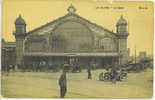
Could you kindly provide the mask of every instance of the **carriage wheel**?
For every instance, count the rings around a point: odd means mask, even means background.
[[[110,75],[109,74],[105,75],[107,74],[104,75],[104,80],[110,80]]]
[[[120,79],[126,79],[127,77],[127,73],[123,73],[120,75]]]

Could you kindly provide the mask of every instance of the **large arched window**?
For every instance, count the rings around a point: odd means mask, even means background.
[[[92,47],[93,41],[93,35],[87,26],[79,22],[67,20],[67,21],[64,22],[56,26],[56,28],[52,31],[50,39],[50,44],[52,48],[51,49],[56,52],[83,52],[90,51]]]

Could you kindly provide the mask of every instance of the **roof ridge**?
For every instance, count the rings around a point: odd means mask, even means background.
[[[90,24],[94,25],[99,28],[104,29],[102,30],[107,31],[115,35],[117,35],[115,33],[97,24],[88,20],[88,19],[82,17],[77,14],[73,13],[67,13],[67,14],[61,17],[58,17],[58,18],[43,25],[28,32],[27,31],[27,35],[31,34],[33,32],[45,27],[51,24],[53,24],[62,19],[71,15],[78,17],[83,20],[84,20]]]
[[[75,15],[84,20],[91,24],[95,25],[95,26],[100,28],[104,30],[114,34],[115,36],[115,33],[106,28],[102,27],[102,26],[90,21],[87,19],[82,17],[77,14],[75,14]]]
[[[31,34],[33,32],[45,27],[56,22],[60,19],[67,17],[69,14],[66,14],[66,15],[59,17],[58,18],[47,23],[36,28],[32,30],[31,30],[28,32],[26,33]]]

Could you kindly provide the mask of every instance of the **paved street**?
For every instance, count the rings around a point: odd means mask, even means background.
[[[67,87],[68,89],[65,98],[151,98],[152,96],[152,89],[153,81],[152,83],[153,74],[151,69],[150,69],[145,72],[137,73],[129,73],[128,75],[128,79],[125,80],[121,82],[117,82],[116,84],[112,84],[111,82],[104,82],[98,81],[98,77],[100,72],[105,71],[103,70],[98,70],[92,71],[92,80],[88,80],[87,78],[87,74],[86,70],[84,70],[80,73],[67,73]],[[59,98],[59,89],[58,80],[61,74],[61,72],[51,73],[53,72],[10,72],[8,77],[7,75],[6,77],[6,73],[3,73],[2,78],[2,95],[5,97],[14,97],[19,98],[17,97],[36,98]]]

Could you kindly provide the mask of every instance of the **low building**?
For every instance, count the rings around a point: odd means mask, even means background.
[[[16,42],[5,42],[3,38],[2,41],[2,46],[1,44],[2,48],[1,51],[2,49],[2,69],[6,69],[4,68],[8,65],[15,65],[16,63]]]

